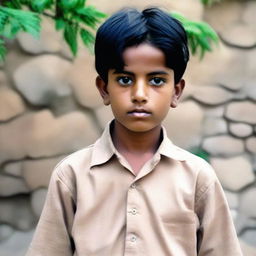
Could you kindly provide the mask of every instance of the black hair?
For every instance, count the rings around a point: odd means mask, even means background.
[[[147,8],[141,12],[133,8],[125,8],[115,13],[102,24],[97,31],[95,45],[95,67],[100,77],[107,83],[108,77],[108,71],[111,69],[122,70],[125,64],[122,56],[125,49],[130,46],[134,46],[143,43],[147,43],[159,49],[164,53],[166,61],[166,66],[174,70],[174,79],[176,84],[180,81],[185,71],[189,57],[189,53],[187,43],[187,36],[183,27],[179,21],[174,18],[168,13],[163,11],[158,8]]]

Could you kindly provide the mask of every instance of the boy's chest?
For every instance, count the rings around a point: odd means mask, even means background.
[[[77,182],[77,208],[75,216],[75,220],[78,226],[80,222],[89,222],[90,224],[84,225],[90,229],[97,230],[101,233],[108,230],[113,230],[114,225],[120,233],[123,227],[132,223],[132,225],[151,225],[153,221],[159,225],[172,224],[192,224],[196,223],[196,217],[194,212],[195,184],[195,178],[180,166],[176,166],[169,163],[159,163],[155,169],[146,175],[140,178],[136,177],[123,167],[118,170],[110,165],[107,169],[96,168]]]
[[[157,243],[163,238],[170,243],[181,240],[183,236],[190,234],[194,238],[197,227],[197,218],[194,212],[195,185],[193,179],[185,172],[180,167],[167,165],[170,169],[167,169],[165,164],[161,164],[151,172],[141,178],[136,177],[124,168],[120,167],[119,171],[112,169],[110,164],[109,169],[95,169],[88,175],[77,181],[77,205],[72,232],[75,239],[80,239],[81,235],[86,236],[86,246],[90,253],[102,250],[103,247],[110,251],[102,255],[114,255],[112,251],[117,246],[122,251],[127,247],[132,239],[140,239],[144,244],[153,241]],[[100,243],[96,243],[94,239],[95,235]]]
[[[169,213],[179,211],[187,212],[188,211],[194,211],[194,206],[196,182],[196,175],[181,165],[171,161],[162,161],[155,166],[154,163],[149,163],[147,168],[143,168],[137,176],[134,175],[121,164],[118,169],[115,162],[109,164],[106,168],[96,168],[82,176],[76,181],[77,203],[85,211],[89,211],[97,208],[97,210],[108,208],[115,209],[116,204],[120,209],[128,208],[128,204],[134,204],[141,205],[142,210],[146,212],[149,207],[159,213]]]

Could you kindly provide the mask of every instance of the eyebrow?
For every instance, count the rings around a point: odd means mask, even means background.
[[[147,76],[160,75],[169,75],[169,73],[165,71],[160,70],[158,71],[154,71],[147,74]],[[132,72],[127,71],[123,70],[116,70],[112,73],[115,74],[125,74],[129,75],[134,76],[134,73]]]

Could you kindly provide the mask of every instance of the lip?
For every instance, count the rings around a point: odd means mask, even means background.
[[[147,117],[151,115],[152,114],[151,112],[144,109],[133,109],[133,110],[128,112],[129,117],[130,116],[137,117]]]

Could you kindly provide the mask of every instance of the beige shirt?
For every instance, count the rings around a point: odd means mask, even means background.
[[[167,137],[165,131],[162,143],[152,159],[145,164],[136,177],[127,161],[117,152],[112,142],[108,126],[99,140],[94,144],[67,157],[57,165],[52,176],[45,205],[31,245],[26,256],[135,256],[235,256],[242,255],[224,194],[220,184],[212,168],[202,159],[174,145]]]

